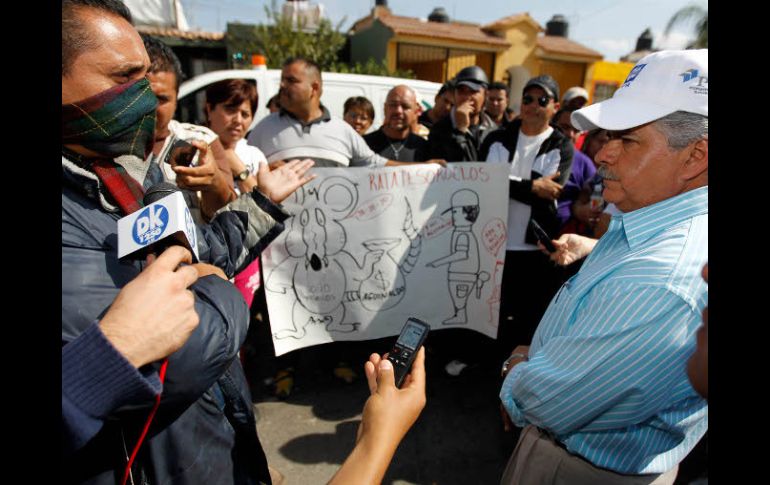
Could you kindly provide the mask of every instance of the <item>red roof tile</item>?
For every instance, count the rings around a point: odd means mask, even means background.
[[[478,24],[462,22],[452,22],[446,23],[427,21],[416,18],[388,15],[382,15],[377,18],[388,28],[397,34],[470,42],[480,43],[501,48],[508,48],[511,44],[504,39],[485,33]],[[371,23],[371,17],[367,17],[356,22],[353,29],[357,31],[364,29]]]

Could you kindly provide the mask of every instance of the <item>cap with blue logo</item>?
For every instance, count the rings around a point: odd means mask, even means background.
[[[633,68],[624,82],[617,90],[611,98],[575,111],[571,115],[572,124],[580,130],[590,130],[599,128],[616,131],[633,128],[659,119],[677,111],[683,111],[702,115],[708,117],[708,49],[694,50],[662,51],[645,56]]]

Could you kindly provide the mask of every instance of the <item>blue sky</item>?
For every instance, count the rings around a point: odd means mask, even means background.
[[[544,27],[554,14],[563,14],[569,22],[569,38],[602,53],[607,61],[615,61],[634,49],[637,37],[647,28],[651,28],[655,39],[654,46],[661,48],[682,48],[692,36],[692,25],[686,25],[674,32],[665,40],[662,35],[667,22],[674,12],[686,5],[696,4],[707,8],[707,2],[700,0],[542,0],[518,1],[514,0],[388,0],[388,6],[395,15],[426,18],[435,7],[444,6],[450,18],[483,24],[517,13],[527,12]],[[271,0],[181,0],[190,27],[195,30],[214,31],[224,31],[227,22],[261,23],[265,21],[264,7],[271,4]],[[324,5],[327,17],[336,25],[345,18],[341,28],[346,31],[354,21],[367,15],[374,4],[374,0],[310,0]],[[284,1],[275,0],[279,7]]]

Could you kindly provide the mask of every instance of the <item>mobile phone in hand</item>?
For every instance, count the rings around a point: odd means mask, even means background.
[[[530,219],[530,225],[538,241],[544,245],[548,252],[552,253],[557,251],[556,247],[553,244],[550,237],[534,219]]]
[[[168,151],[166,156],[165,161],[170,164],[172,163],[179,166],[196,166],[199,158],[199,151],[195,146],[184,140],[179,139],[175,139],[172,143],[171,147]]]
[[[393,348],[388,355],[388,359],[393,364],[396,387],[400,388],[406,376],[410,371],[418,350],[423,344],[430,330],[430,325],[423,321],[414,317],[410,317],[405,324]]]

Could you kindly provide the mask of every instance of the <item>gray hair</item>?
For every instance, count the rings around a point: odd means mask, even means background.
[[[668,145],[672,150],[680,150],[686,147],[691,143],[708,137],[708,117],[698,114],[682,111],[677,111],[653,122],[655,126],[667,139]]]

